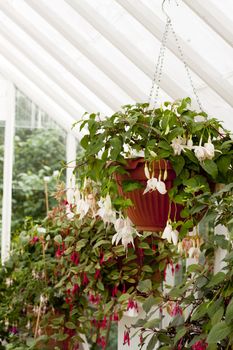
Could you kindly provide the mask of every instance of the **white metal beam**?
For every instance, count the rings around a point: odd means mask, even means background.
[[[0,55],[0,73],[7,79],[11,81],[27,96],[42,109],[62,127],[68,132],[72,132],[77,138],[81,138],[77,128],[72,129],[72,126],[76,119],[71,118],[70,115],[59,106],[45,93],[41,90],[29,79],[24,76],[20,71],[7,61],[4,57]],[[80,110],[80,114],[81,113],[85,112]]]
[[[75,119],[81,118],[81,115],[79,109],[70,104],[66,98],[64,98],[64,93],[55,90],[53,85],[50,86],[47,81],[43,78],[43,74],[37,72],[29,66],[26,58],[25,58],[16,50],[4,40],[1,40],[0,53],[10,62],[16,67],[27,77],[33,81],[41,89],[49,96],[56,101],[58,105],[59,105],[65,110]]]
[[[11,26],[6,26],[2,23],[0,18],[0,33],[16,48],[21,52],[31,61],[39,67],[39,69],[58,85],[62,89],[63,89],[88,112],[98,111],[102,112],[101,107],[98,106],[85,95],[83,93],[81,89],[76,85],[72,84],[72,82],[63,75],[61,75],[61,72],[53,66],[48,65],[48,61],[43,58],[43,55],[38,55],[33,52],[27,42],[23,42],[21,38],[18,34],[16,30],[12,30]]]
[[[43,33],[33,22],[28,20],[25,16],[20,14],[17,10],[17,8],[13,7],[6,1],[0,1],[0,8],[14,23],[18,25],[42,47],[55,59],[67,69],[72,75],[86,86],[100,99],[108,106],[113,110],[119,109],[122,104],[116,96],[111,93],[111,91],[107,90],[104,85],[97,82],[95,78],[86,71],[84,71],[82,67],[79,67],[78,62],[71,57],[58,45],[50,38]]]
[[[67,165],[66,172],[66,188],[67,190],[76,188],[75,187],[75,176],[73,172],[76,164],[76,148],[77,146],[75,137],[70,133],[67,134],[66,143],[66,167]]]
[[[177,37],[183,50],[187,63],[192,70],[204,81],[219,95],[230,105],[233,107],[233,86],[228,81],[224,80],[219,72],[202,56],[197,52],[180,37],[177,34]],[[115,0],[123,7],[146,28],[150,32],[159,39],[161,39],[164,29],[164,25],[163,21],[144,4],[139,0]],[[173,37],[169,36],[167,43],[167,47],[178,57],[181,57],[175,41]]]
[[[78,0],[65,0],[73,9],[87,21],[108,40],[116,47],[141,70],[151,79],[152,79],[154,72],[154,62],[144,55],[137,47],[112,25],[112,23],[102,16],[89,5],[86,1]],[[185,90],[175,81],[165,73],[163,75],[163,79],[161,82],[161,88],[170,96],[175,99],[185,96],[186,94]]]
[[[233,22],[222,12],[220,7],[215,6],[213,2],[209,0],[194,0],[196,1],[190,0],[182,0],[201,18],[216,32],[233,48]],[[224,1],[220,4],[224,6]]]
[[[138,85],[134,81],[124,74],[122,70],[119,69],[119,66],[115,65],[106,55],[101,55],[94,47],[87,44],[86,39],[82,34],[69,24],[69,22],[62,17],[58,17],[56,13],[52,8],[48,6],[48,2],[40,0],[41,1],[33,0],[25,0],[28,4],[31,7],[38,13],[51,25],[74,46],[78,50],[84,55],[93,63],[114,82],[126,93],[134,100],[138,101],[137,102],[145,100],[147,97],[144,91],[142,91]]]
[[[15,89],[12,83],[0,80],[0,85],[4,84],[5,91],[4,91],[6,107],[5,125],[4,148],[4,158],[3,181],[3,189],[2,212],[2,221],[1,244],[1,259],[3,265],[8,258],[10,253],[11,231],[11,225],[12,203],[12,188],[13,166],[14,142],[15,118]]]

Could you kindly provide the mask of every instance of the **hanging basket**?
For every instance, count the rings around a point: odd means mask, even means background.
[[[157,190],[143,194],[146,187],[147,181],[144,171],[145,162],[143,158],[131,159],[127,161],[127,164],[124,169],[127,170],[127,174],[123,174],[116,173],[115,176],[117,183],[119,194],[125,198],[129,199],[135,204],[127,209],[127,214],[128,216],[139,231],[147,231],[158,232],[164,230],[168,219],[169,209],[171,205],[170,214],[171,221],[178,221],[180,218],[180,213],[182,209],[182,206],[176,205],[170,201],[168,194],[160,194]],[[154,173],[154,177],[158,178],[161,170],[162,176],[167,168],[167,178],[165,181],[167,191],[173,187],[173,182],[176,177],[175,171],[173,169],[170,162],[163,160],[161,161],[154,161],[152,165]],[[128,180],[138,181],[142,186],[142,188],[127,192],[123,192],[123,181]]]

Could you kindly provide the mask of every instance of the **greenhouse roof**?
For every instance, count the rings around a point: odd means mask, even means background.
[[[170,16],[186,61],[190,69],[192,78],[205,111],[223,120],[228,128],[233,129],[232,109],[233,105],[233,0],[194,0],[166,0],[162,9],[162,0],[31,0],[5,0],[0,2],[0,36],[1,40],[0,53],[0,73],[6,78],[14,82],[17,87],[67,130],[71,129],[72,122],[81,118],[84,112],[98,111],[105,115],[119,109],[121,105],[148,100],[149,92],[166,20],[166,13]],[[177,42],[171,32],[168,38],[159,100],[174,99],[189,96],[194,97],[191,85],[188,79]]]

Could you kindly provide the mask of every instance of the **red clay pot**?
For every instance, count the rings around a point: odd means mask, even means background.
[[[167,193],[163,195],[156,190],[152,192],[144,194],[143,193],[146,187],[147,181],[144,171],[145,162],[143,158],[128,160],[126,167],[125,168],[129,174],[123,174],[116,173],[115,176],[117,182],[119,194],[125,198],[129,198],[135,205],[127,209],[127,214],[138,230],[145,231],[151,231],[156,232],[161,231],[165,228],[168,218],[170,201]],[[161,169],[162,175],[162,180],[165,169],[167,169],[167,178],[165,181],[167,191],[173,187],[173,182],[176,177],[175,171],[173,169],[170,162],[163,160],[159,161],[155,161],[152,165],[154,170],[154,177],[158,178]],[[130,192],[123,192],[122,183],[125,180],[132,180],[140,182],[143,186],[142,189],[138,189]],[[171,203],[171,213],[170,217],[172,221],[179,220],[182,207]]]

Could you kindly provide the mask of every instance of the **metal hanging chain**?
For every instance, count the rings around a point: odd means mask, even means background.
[[[152,81],[152,85],[150,91],[148,102],[149,106],[147,107],[150,108],[150,106],[155,86],[156,84],[155,100],[153,104],[153,110],[155,106],[156,105],[159,91],[163,68],[164,59],[166,47],[167,37],[168,37],[169,29],[171,22],[170,18],[167,17],[165,28],[161,42],[160,51],[159,49],[159,54],[156,65],[155,70]],[[153,120],[150,121],[153,123]]]
[[[199,96],[194,84],[190,70],[187,63],[181,46],[175,31],[171,21],[170,20],[170,24],[171,30],[173,35],[179,52],[181,59],[182,63],[183,62],[189,81],[191,86],[197,102],[199,107],[202,112],[204,112]]]

